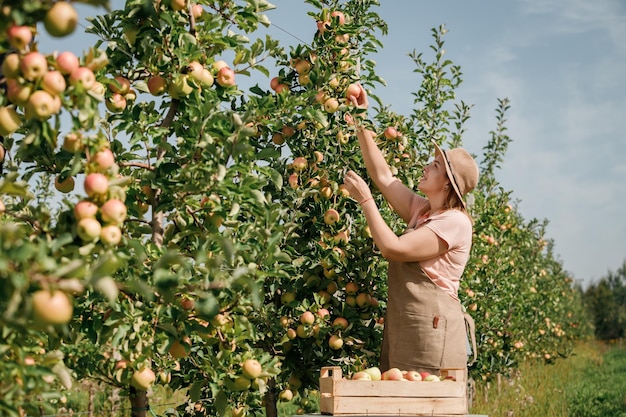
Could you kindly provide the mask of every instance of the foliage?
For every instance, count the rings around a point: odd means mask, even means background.
[[[609,271],[607,275],[591,285],[584,291],[583,298],[585,304],[590,315],[593,319],[595,330],[595,336],[602,340],[619,339],[623,338],[626,330],[626,262],[615,272]]]

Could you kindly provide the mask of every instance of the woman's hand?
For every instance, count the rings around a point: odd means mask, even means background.
[[[351,197],[353,198],[360,204],[369,199],[372,198],[372,193],[367,184],[358,174],[351,170],[349,170],[346,174],[344,178],[344,184],[349,192]]]
[[[344,117],[346,121],[349,125],[354,125],[358,120],[354,119],[363,119],[363,115],[367,112],[367,109],[369,105],[368,97],[366,91],[360,84],[356,83],[349,86],[347,97],[352,104],[357,109],[354,116],[348,112],[346,112]]]

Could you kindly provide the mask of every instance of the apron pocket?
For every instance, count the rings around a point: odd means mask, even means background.
[[[391,347],[393,352],[390,359],[390,366],[399,368],[405,370],[412,370],[440,368],[444,357],[447,326],[447,320],[444,316],[421,315],[407,312],[403,318],[404,323],[397,327],[398,334],[394,335],[390,340],[396,340]]]

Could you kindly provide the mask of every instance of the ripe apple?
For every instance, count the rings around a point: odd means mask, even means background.
[[[235,72],[231,68],[227,67],[222,67],[217,73],[216,80],[219,85],[223,87],[229,87],[235,85]]]
[[[28,118],[37,118],[41,120],[47,119],[54,113],[58,112],[58,106],[51,94],[43,90],[38,90],[32,93],[26,104],[25,113]]]
[[[434,374],[430,374],[424,378],[423,377],[423,381],[434,382],[440,382],[441,380],[439,376]]]
[[[41,53],[36,51],[32,51],[23,56],[20,62],[20,69],[23,77],[30,81],[41,78],[48,70],[48,65],[46,57]]]
[[[395,380],[400,381],[404,378],[403,377],[402,371],[398,368],[394,367],[382,373],[381,378],[383,380]]]
[[[125,204],[121,200],[117,199],[110,199],[103,204],[100,208],[100,212],[102,219],[104,222],[118,225],[122,224],[126,218],[127,214],[127,208]]]
[[[216,74],[222,68],[230,66],[223,60],[217,60],[219,61],[215,61],[212,65],[212,67]]]
[[[331,18],[336,18],[337,20],[339,25],[343,25],[345,22],[345,16],[343,12],[339,11],[334,11],[330,13]]]
[[[319,33],[323,35],[329,28],[330,30],[330,22],[328,21],[317,21],[316,23]]]
[[[337,335],[332,334],[330,337],[328,343],[331,349],[336,350],[338,350],[342,348],[343,344],[344,343],[342,338]]]
[[[242,375],[251,380],[257,378],[261,375],[263,369],[260,363],[255,359],[248,359],[243,362],[242,368]]]
[[[288,402],[292,400],[293,398],[293,392],[289,389],[285,389],[281,391],[280,391],[278,395],[279,400],[282,402]]]
[[[156,375],[149,367],[145,367],[133,373],[131,380],[131,385],[137,389],[143,391],[147,391],[156,379]]]
[[[27,82],[23,83],[16,79],[12,79],[8,78],[6,81],[7,90],[6,88],[6,95],[9,101],[19,106],[26,106],[31,94],[33,89],[32,84]]]
[[[332,208],[327,210],[324,214],[323,219],[324,217],[324,223],[328,225],[332,225],[339,221],[340,217],[338,211]]]
[[[95,75],[91,69],[87,67],[82,66],[75,69],[70,75],[69,79],[70,85],[77,87],[79,85],[86,90],[90,90],[94,85],[96,81]]]
[[[20,56],[16,53],[8,53],[5,57],[2,63],[2,72],[5,77],[9,79],[17,78],[20,74],[21,61]]]
[[[81,136],[77,134],[72,132],[65,136],[64,141],[62,145],[62,149],[66,150],[68,152],[73,153],[80,152],[84,149],[84,145]]]
[[[289,92],[290,90],[290,88],[288,84],[282,83],[278,85],[275,90],[277,94],[278,93]]]
[[[115,164],[115,158],[113,153],[110,148],[105,148],[93,154],[92,161],[95,163],[96,167],[102,171],[105,171],[110,168]]]
[[[100,173],[90,173],[85,177],[84,187],[85,191],[90,198],[97,195],[101,196],[107,193],[109,187],[108,180],[106,176]]]
[[[56,66],[59,72],[60,72],[64,75],[69,75],[76,69],[80,66],[79,60],[75,54],[69,51],[65,51],[56,56]]]
[[[100,241],[108,245],[114,246],[120,243],[122,238],[122,232],[119,226],[113,224],[109,224],[101,227],[100,237]]]
[[[293,169],[298,172],[303,171],[308,165],[308,163],[305,157],[296,157],[291,164]]]
[[[122,95],[126,95],[130,91],[131,87],[130,81],[126,77],[120,76],[116,76],[112,82],[108,86],[113,93],[117,93]]]
[[[63,193],[67,193],[71,192],[74,188],[75,184],[74,178],[71,176],[67,177],[66,179],[62,181],[60,180],[60,176],[55,177],[55,188],[59,191]]]
[[[371,295],[367,293],[359,293],[356,298],[356,302],[358,306],[358,307],[362,308],[369,307],[371,304]]]
[[[11,46],[16,49],[21,51],[26,49],[32,41],[33,37],[33,32],[31,28],[27,26],[21,26],[13,25],[8,29],[7,34],[8,40]]]
[[[358,100],[362,93],[362,87],[357,83],[353,83],[348,86],[348,87],[346,91],[346,97],[350,100],[352,96]]]
[[[170,4],[173,10],[178,11],[182,11],[186,9],[186,0],[170,0]]]
[[[94,241],[99,238],[101,233],[102,227],[98,220],[92,217],[87,217],[80,220],[79,221],[76,227],[77,234],[79,238],[83,241],[88,242]]]
[[[430,374],[431,376],[430,372],[424,371],[420,371],[422,372],[419,372],[422,379],[423,380],[425,380]]]
[[[56,325],[68,323],[72,319],[73,311],[73,306],[70,297],[64,292],[60,290],[39,290],[32,294],[32,299],[33,313],[35,320],[43,323]]]
[[[167,80],[163,77],[159,75],[154,75],[149,78],[147,82],[147,86],[150,93],[155,96],[160,96],[166,91],[167,87]]]
[[[347,283],[346,284],[344,289],[346,294],[351,295],[355,295],[358,293],[359,289],[359,285],[356,283],[352,281],[351,281]]]
[[[422,378],[419,372],[415,371],[408,371],[404,374],[404,378],[408,380],[409,381],[422,381]]]
[[[286,125],[284,126],[283,126],[281,130],[281,134],[286,138],[290,138],[295,134],[295,130],[293,127]]]
[[[98,206],[94,203],[88,200],[82,200],[76,204],[73,211],[76,218],[78,220],[86,218],[95,218],[97,214],[98,210]]]
[[[203,15],[204,13],[204,9],[202,5],[198,4],[194,4],[192,7],[192,14],[196,20],[200,19]]]
[[[325,91],[321,90],[320,90],[316,93],[315,97],[315,101],[320,104],[324,104],[327,98]]]
[[[279,84],[281,84],[281,80],[280,77],[273,77],[270,81],[270,88],[275,91]]]
[[[372,380],[371,376],[367,373],[364,371],[358,371],[353,374],[351,378],[353,380]]]
[[[370,367],[362,371],[369,375],[372,380],[377,381],[381,380],[382,379],[382,375],[380,369],[377,367]]]
[[[79,18],[78,14],[72,5],[65,1],[58,1],[49,9],[44,18],[44,27],[49,34],[54,37],[63,37],[72,33],[76,28]]]
[[[389,140],[395,139],[398,137],[398,133],[395,127],[390,126],[386,128],[385,129],[383,133],[384,137]]]
[[[297,189],[299,186],[299,177],[297,173],[293,173],[289,176],[288,181],[288,182],[291,188],[293,189]]]
[[[298,77],[298,82],[301,86],[305,86],[309,84],[311,80],[309,75],[307,74],[300,74]]]
[[[281,300],[282,304],[288,304],[294,301],[295,301],[295,293],[289,291],[285,291],[281,296]]]
[[[15,132],[20,127],[21,123],[21,119],[17,112],[11,107],[0,107],[0,136],[7,136]]]
[[[310,71],[312,67],[311,63],[307,60],[301,59],[296,62],[294,66],[296,71],[299,75],[308,74]]]
[[[113,113],[117,113],[121,112],[126,108],[127,104],[126,98],[122,95],[118,93],[115,93],[108,97],[105,103],[107,109]]]
[[[300,321],[302,324],[309,325],[313,324],[315,320],[315,318],[314,314],[310,311],[306,311],[300,315]]]
[[[45,73],[42,79],[42,88],[46,91],[52,95],[60,95],[65,91],[66,87],[66,83],[65,78],[61,72],[55,70],[53,71],[49,71]]]
[[[333,326],[333,328],[339,328],[344,330],[347,329],[349,324],[347,320],[343,317],[338,317],[334,319],[332,324]]]
[[[189,96],[193,91],[193,87],[189,84],[188,80],[189,76],[186,74],[180,74],[174,78],[174,82],[169,85],[168,89],[171,96],[175,99],[180,99]]]
[[[332,97],[331,97],[324,102],[324,108],[327,113],[333,113],[337,111],[339,107],[339,103],[337,99]]]

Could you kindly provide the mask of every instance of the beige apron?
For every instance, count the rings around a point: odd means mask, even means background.
[[[413,263],[389,261],[388,301],[384,324],[383,342],[380,367],[382,371],[395,367],[405,370],[415,370],[436,373],[443,368],[465,368],[468,362],[467,341],[468,331],[471,337],[474,359],[476,355],[476,348],[473,319],[463,312],[461,304],[452,298],[428,277],[417,262]]]

